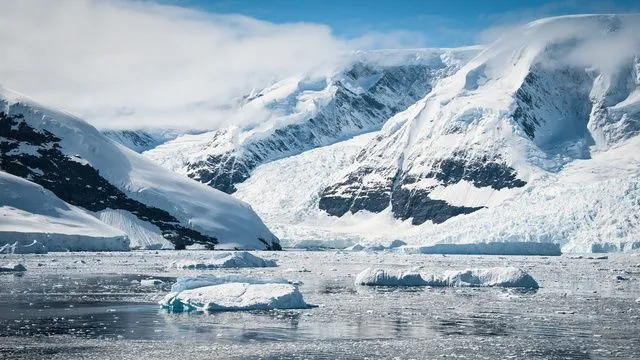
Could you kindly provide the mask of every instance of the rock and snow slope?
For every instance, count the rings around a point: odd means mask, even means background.
[[[106,136],[111,139],[139,153],[145,151],[149,150],[167,141],[172,140],[184,133],[178,130],[168,130],[106,130],[102,132]]]
[[[235,120],[239,125],[197,135],[185,135],[145,152],[146,156],[168,168],[228,193],[234,192],[237,184],[246,180],[256,166],[278,159],[298,154],[309,149],[327,145],[367,132],[378,130],[390,116],[405,109],[430,91],[438,80],[451,74],[478,52],[480,48],[462,48],[359,52],[352,55],[344,68],[327,77],[293,77],[279,82],[268,88],[248,95],[239,109]]]
[[[564,165],[574,160],[592,158],[592,153],[608,149],[637,134],[640,129],[637,96],[639,83],[640,49],[637,33],[640,16],[579,16],[548,19],[529,24],[516,33],[491,45],[454,75],[439,82],[431,93],[408,109],[390,119],[379,134],[358,154],[355,165],[344,173],[342,178],[324,190],[319,203],[320,208],[335,216],[362,211],[379,212],[390,207],[395,218],[410,219],[417,225],[429,221],[440,223],[452,217],[473,212],[511,197],[539,176],[560,171]],[[582,58],[590,52],[606,52],[610,43],[625,41],[629,48],[616,61]]]
[[[88,124],[68,114],[50,109],[8,89],[0,88],[0,170],[39,184],[67,203],[98,213],[97,217],[132,236],[141,233],[148,235],[145,241],[153,238],[150,234],[160,235],[179,248],[195,243],[217,248],[235,248],[262,249],[279,248],[278,241],[248,205],[214,189],[164,169],[134,152],[110,140]],[[115,214],[108,209],[119,210]]]
[[[638,249],[640,233],[638,179],[640,168],[639,148],[640,109],[640,15],[590,15],[553,18],[533,22],[487,48],[453,75],[438,82],[427,96],[406,110],[391,118],[380,131],[368,136],[368,141],[357,143],[353,140],[321,148],[257,167],[252,177],[238,187],[237,196],[251,203],[288,245],[312,244],[348,245],[365,240],[383,242],[400,238],[413,245],[541,242],[558,244],[566,251],[601,251]],[[284,190],[276,185],[280,178],[297,185]],[[314,161],[323,164],[310,167]]]
[[[41,186],[10,174],[0,171],[0,244],[6,244],[29,245],[36,241],[50,251],[102,250],[123,251],[129,250],[129,239],[125,233],[101,222],[84,210],[66,203]]]

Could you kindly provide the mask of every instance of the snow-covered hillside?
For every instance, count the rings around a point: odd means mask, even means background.
[[[417,247],[444,244],[542,242],[559,244],[564,251],[602,251],[638,249],[640,230],[638,185],[640,137],[640,15],[588,15],[551,18],[530,23],[488,47],[454,74],[436,83],[432,91],[405,111],[394,116],[364,143],[350,141],[320,148],[258,167],[252,177],[238,187],[237,196],[251,203],[286,245],[326,244],[340,246],[362,241],[379,242],[401,239]],[[276,185],[280,178],[295,185],[284,189]]]
[[[246,180],[257,165],[278,159],[298,154],[306,150],[335,143],[363,133],[378,130],[390,116],[405,109],[430,91],[438,80],[452,74],[478,52],[480,47],[455,49],[432,49],[359,52],[352,54],[345,67],[326,77],[297,76],[281,81],[266,89],[249,94],[243,101],[233,120],[237,125],[197,135],[184,135],[144,153],[147,157],[172,170],[229,193],[234,192],[237,184]]]
[[[212,188],[166,170],[132,151],[110,140],[85,122],[65,113],[46,108],[15,92],[0,87],[0,170],[39,184],[67,203],[95,212],[97,217],[133,237],[145,233],[144,243],[160,235],[179,248],[195,243],[217,248],[237,248],[264,249],[279,248],[278,241],[248,205]]]
[[[0,245],[6,244],[31,245],[35,241],[50,251],[100,250],[105,251],[109,250],[116,251],[129,250],[129,239],[125,233],[103,223],[84,210],[66,203],[41,186],[13,175],[0,171]]]
[[[638,94],[640,61],[640,47],[637,33],[640,16],[579,16],[555,18],[534,22],[489,47],[454,75],[439,82],[431,93],[411,107],[388,121],[379,135],[363,148],[354,166],[347,170],[339,180],[325,189],[319,202],[320,208],[335,216],[362,211],[379,212],[390,207],[395,218],[410,219],[416,225],[429,221],[440,223],[454,216],[470,213],[510,197],[540,176],[561,171],[564,165],[577,159],[590,159],[596,151],[604,151],[637,134],[640,129]],[[588,54],[607,51],[611,43],[626,42],[625,53],[618,53],[615,61],[584,58]]]
[[[186,132],[175,129],[164,129],[162,130],[109,130],[101,131],[104,135],[113,140],[139,153],[145,151],[152,149],[185,133]]]

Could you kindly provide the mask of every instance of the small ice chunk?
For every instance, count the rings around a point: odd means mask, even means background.
[[[356,278],[355,285],[381,286],[432,286],[479,287],[490,286],[520,288],[537,289],[539,286],[535,280],[531,276],[521,269],[513,267],[494,267],[496,268],[478,269],[472,269],[457,271],[448,271],[441,275],[426,274],[409,270],[370,268],[363,270]]]
[[[359,244],[355,244],[355,245],[348,247],[344,250],[353,251],[361,251],[365,249],[365,247]]]
[[[143,286],[148,287],[152,287],[159,286],[163,284],[163,281],[159,279],[144,279],[140,281],[140,285]]]
[[[636,299],[635,302],[636,302],[640,303],[640,297]]]
[[[193,260],[189,259],[181,260],[172,263],[173,266],[177,268],[194,270],[193,269],[201,270],[208,269],[231,268],[243,268],[266,267],[276,267],[277,265],[276,261],[264,259],[245,251],[240,251],[238,252],[225,252],[212,255],[212,258],[203,260]]]
[[[217,285],[202,287],[169,294],[159,303],[165,308],[172,312],[195,311],[239,311],[285,309],[302,309],[311,307],[304,300],[297,286],[289,284],[272,284],[226,283]]]
[[[400,248],[398,247],[406,246],[407,244],[406,242],[399,240],[395,240],[391,242],[388,248],[391,249]]]
[[[0,272],[23,272],[27,270],[24,266],[24,265],[17,263],[7,263],[9,264],[0,265]]]
[[[352,246],[345,249],[345,250],[352,251],[368,251],[373,252],[386,250],[387,248],[382,245],[378,244],[366,244],[364,245],[360,244],[356,244]]]

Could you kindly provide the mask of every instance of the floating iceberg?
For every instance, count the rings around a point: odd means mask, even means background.
[[[366,269],[356,276],[355,285],[381,286],[434,286],[441,287],[445,286],[466,287],[502,287],[536,289],[540,286],[531,276],[521,269],[514,267],[494,267],[496,268],[478,269],[472,269],[457,271],[448,271],[439,276],[431,274],[426,274],[415,271],[408,270],[371,268]]]
[[[196,269],[200,270],[205,269],[234,268],[272,267],[276,267],[277,265],[276,261],[264,259],[244,251],[239,252],[234,252],[214,253],[210,259],[200,260],[180,260],[172,263],[173,267],[184,269]]]
[[[153,287],[160,286],[164,283],[162,280],[158,279],[152,279],[154,278],[150,279],[146,279],[140,280],[140,285],[144,287]]]
[[[195,311],[239,311],[285,309],[302,309],[311,307],[304,300],[297,286],[289,284],[269,283],[263,284],[241,283],[226,283],[217,285],[207,286],[168,294],[160,303],[164,307],[172,312]]]
[[[8,264],[0,265],[0,273],[5,272],[23,272],[27,270],[22,264],[18,264],[10,263]]]
[[[355,282],[356,285],[383,286],[426,286],[428,285],[419,272],[415,272],[410,270],[390,269],[368,268],[357,275]]]
[[[239,311],[285,309],[301,309],[313,307],[304,301],[303,297],[299,290],[297,285],[291,284],[285,279],[255,279],[239,275],[231,275],[219,276],[203,274],[196,276],[180,277],[172,287],[171,292],[159,302],[163,307],[172,312],[195,311]]]

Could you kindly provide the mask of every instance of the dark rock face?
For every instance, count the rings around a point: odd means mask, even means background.
[[[243,182],[250,176],[251,170],[257,166],[257,160],[254,158],[248,158],[240,159],[236,156],[231,154],[225,154],[223,155],[217,155],[208,157],[205,161],[201,161],[195,162],[189,165],[190,170],[187,174],[193,179],[203,183],[229,194],[236,192],[235,184]]]
[[[202,244],[212,249],[217,242],[216,238],[204,235],[194,230],[182,226],[178,220],[169,213],[161,209],[151,207],[132,199],[101,176],[97,170],[81,161],[83,159],[70,157],[60,152],[59,138],[47,131],[40,132],[28,125],[23,119],[22,115],[10,115],[0,111],[0,169],[7,172],[34,182],[53,192],[56,196],[69,203],[93,211],[99,211],[109,208],[129,211],[141,220],[152,223],[162,230],[163,236],[175,244],[176,249],[182,249],[186,246],[196,243]],[[27,146],[36,151],[20,152],[20,146]]]
[[[326,188],[321,195],[318,207],[330,215],[339,217],[349,212],[354,213],[365,210],[376,213],[385,209],[390,206],[394,217],[403,220],[411,218],[414,225],[418,225],[430,220],[436,223],[441,223],[453,217],[463,214],[468,214],[478,210],[483,207],[474,207],[454,206],[442,200],[432,199],[428,196],[433,187],[418,188],[413,185],[424,179],[435,179],[441,185],[451,185],[464,180],[470,182],[477,187],[491,187],[497,190],[522,187],[527,184],[516,177],[516,171],[498,160],[490,160],[486,158],[469,160],[463,153],[456,153],[452,157],[436,161],[429,171],[420,177],[410,176],[398,171],[394,178],[389,177],[372,186],[366,185],[363,180],[366,176],[377,173],[391,173],[388,168],[384,170],[364,167],[350,174],[342,181]]]
[[[442,200],[434,200],[428,197],[430,191],[421,189],[410,190],[400,187],[394,190],[391,204],[394,217],[404,220],[411,218],[413,225],[418,225],[430,220],[434,223],[441,223],[457,215],[466,214],[476,211],[483,207],[469,207],[453,206]]]
[[[487,158],[472,160],[465,160],[465,153],[457,152],[451,157],[442,160],[433,167],[431,171],[425,174],[424,178],[434,178],[446,185],[455,184],[462,180],[468,181],[472,183],[477,187],[485,187],[489,186],[496,190],[500,190],[506,188],[513,188],[522,187],[527,184],[516,177],[516,173],[514,169],[495,160],[490,160]],[[410,180],[411,183],[416,181]]]
[[[583,69],[577,69],[568,67],[550,68],[539,66],[534,66],[525,78],[522,85],[515,93],[516,106],[512,116],[515,122],[520,125],[526,135],[544,150],[553,145],[555,139],[538,139],[538,131],[548,125],[548,120],[555,124],[562,124],[563,128],[557,126],[546,130],[570,140],[582,140],[586,139],[588,143],[593,143],[587,128],[592,105],[589,95],[593,82],[591,76]],[[560,122],[556,119],[564,119]]]

